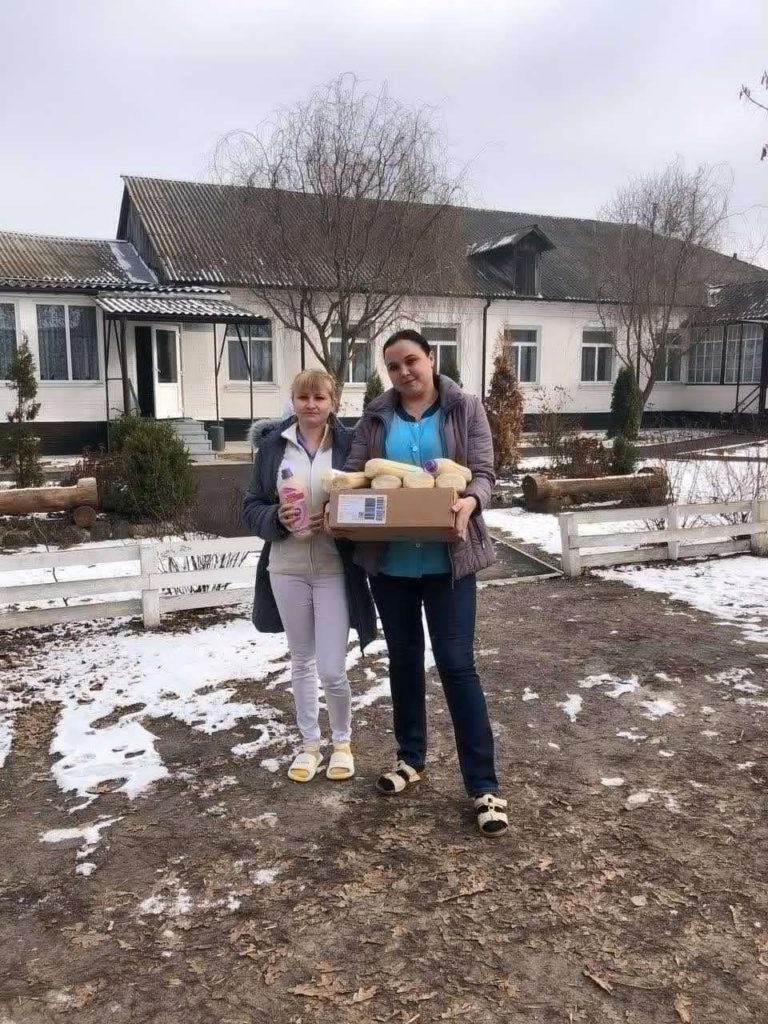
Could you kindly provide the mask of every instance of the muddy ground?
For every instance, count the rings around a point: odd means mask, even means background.
[[[357,714],[358,777],[343,785],[319,777],[304,787],[231,754],[247,728],[206,736],[167,718],[150,724],[174,776],[132,802],[116,794],[101,796],[98,812],[120,816],[90,857],[98,866],[89,878],[74,874],[78,841],[47,845],[38,840],[44,830],[93,820],[93,809],[66,815],[73,803],[51,781],[48,746],[57,708],[38,704],[23,714],[0,785],[0,1023],[23,1024],[57,1021],[175,1024],[339,1024],[465,1022],[640,1024],[735,1024],[768,1021],[767,708],[759,704],[768,648],[744,641],[740,631],[661,597],[595,579],[489,587],[481,593],[477,648],[498,742],[498,760],[513,827],[505,838],[489,842],[476,834],[460,784],[448,716],[436,684],[430,699],[431,749],[426,780],[401,798],[376,797],[373,779],[390,761],[389,704],[383,700]],[[578,682],[604,673],[625,680],[638,675],[641,688],[610,697],[615,681],[580,689]],[[6,656],[7,668],[24,661],[23,646],[49,642],[27,633]],[[572,693],[584,698],[573,723],[561,706]],[[258,700],[262,684],[240,680],[240,695]],[[649,707],[671,700],[676,712],[649,719]],[[273,690],[269,700],[289,713],[289,693]]]

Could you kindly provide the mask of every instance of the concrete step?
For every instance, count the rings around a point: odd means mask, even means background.
[[[175,432],[182,442],[190,455],[195,457],[202,456],[212,456],[212,446],[206,430],[202,422],[186,418],[179,420],[170,420],[171,424]]]
[[[209,440],[195,440],[191,441],[183,440],[184,445],[189,454],[195,455],[202,454],[212,454],[212,447]]]

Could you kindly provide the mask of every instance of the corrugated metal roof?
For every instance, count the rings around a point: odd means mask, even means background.
[[[112,287],[144,286],[156,284],[156,278],[140,257],[131,243],[124,240],[113,241],[25,234],[13,232],[0,232],[0,287],[17,288],[89,290]]]
[[[279,192],[281,212],[288,230],[301,240],[306,256],[299,266],[288,266],[274,235],[272,214],[276,193],[272,190],[125,176],[126,195],[138,215],[157,256],[160,276],[165,281],[242,286],[255,285],[333,287],[334,277],[328,243],[317,227],[316,196]],[[605,254],[617,249],[623,226],[596,220],[451,206],[442,220],[440,230],[424,241],[416,274],[411,273],[411,294],[518,298],[511,285],[511,264],[500,255],[467,257],[470,247],[530,230],[534,224],[555,247],[540,258],[540,298],[555,301],[595,301],[595,286],[589,258],[597,247]],[[714,252],[706,254],[710,280],[723,283],[753,278],[768,272]],[[382,266],[361,258],[359,273],[361,288],[374,286]],[[128,220],[125,201],[118,234],[126,234]],[[393,216],[402,213],[401,205],[392,204]]]
[[[702,310],[695,318],[695,323],[755,322],[768,323],[768,279],[728,285],[719,289],[713,305]]]
[[[199,298],[176,295],[151,294],[146,292],[127,295],[111,293],[99,295],[95,302],[108,316],[125,315],[135,317],[168,317],[178,320],[217,322],[229,322],[259,319],[254,313],[242,307],[237,306],[226,298]]]

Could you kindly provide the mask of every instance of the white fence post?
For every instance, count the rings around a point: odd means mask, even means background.
[[[148,578],[142,590],[142,613],[144,629],[158,628],[161,620],[160,607],[160,594],[158,574],[160,569],[157,545],[150,541],[142,541],[139,547],[141,575]]]
[[[676,505],[670,505],[667,510],[666,519],[666,530],[677,530],[681,525],[681,518],[679,510]],[[669,560],[678,560],[679,556],[680,540],[673,540],[667,542],[667,556]]]
[[[768,555],[768,532],[751,534],[750,542],[750,547],[752,555],[764,556]],[[757,499],[752,500],[751,519],[753,523],[762,522],[768,524],[768,501]]]
[[[561,539],[561,559],[564,574],[570,577],[578,577],[581,572],[581,562],[578,547],[572,546],[572,539],[578,537],[578,525],[574,522],[573,513],[563,513],[559,515]]]

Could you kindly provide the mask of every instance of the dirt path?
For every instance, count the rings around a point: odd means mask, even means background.
[[[74,804],[51,780],[48,747],[58,708],[42,703],[23,712],[0,785],[0,1023],[25,1024],[71,1019],[86,1024],[208,1024],[338,1024],[465,1022],[640,1024],[762,1024],[768,1017],[768,830],[766,804],[768,650],[704,615],[652,595],[592,579],[489,588],[481,594],[478,654],[489,698],[513,829],[505,839],[493,843],[476,836],[460,786],[448,716],[437,686],[431,690],[429,775],[413,793],[388,801],[373,795],[373,779],[390,758],[389,705],[383,700],[357,713],[358,777],[344,786],[318,779],[305,789],[231,752],[247,735],[244,727],[206,737],[169,718],[150,724],[173,776],[133,802],[105,792],[97,812],[117,818],[86,859],[97,867],[87,876],[75,874],[81,840],[41,843],[45,831],[94,820],[94,808],[67,814]],[[259,700],[254,681],[239,681],[239,696]],[[288,713],[289,695],[278,687],[269,699]]]

